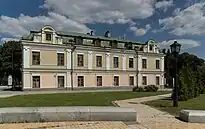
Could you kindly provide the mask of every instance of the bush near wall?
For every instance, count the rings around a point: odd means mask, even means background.
[[[197,76],[198,73],[187,67],[183,68],[180,72],[180,79],[179,96],[179,100],[182,101],[186,101],[190,99],[194,98],[200,95],[202,90],[199,88],[203,88],[200,85],[200,81],[198,77]]]
[[[147,85],[149,86],[141,87],[134,87],[133,90],[135,92],[157,92],[158,91],[158,87],[154,85]]]

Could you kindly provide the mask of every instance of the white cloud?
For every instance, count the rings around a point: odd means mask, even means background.
[[[173,12],[173,15],[178,15],[179,14],[181,9],[180,8],[176,8]]]
[[[205,33],[205,11],[204,13],[205,6],[205,2],[200,2],[202,3],[196,3],[187,8],[184,9],[177,13],[177,15],[163,19],[159,19],[159,24],[162,25],[162,30],[171,30],[170,33],[176,35],[180,36],[185,35],[204,35]]]
[[[173,39],[175,40],[170,40],[159,42],[160,49],[161,48],[169,48],[172,43],[173,45],[174,41],[176,41],[182,45],[182,49],[187,49],[196,47],[200,46],[200,42],[194,40],[186,39]]]
[[[86,23],[97,24],[95,23],[120,24],[128,24],[131,29],[138,35],[142,35],[146,33],[150,28],[150,26],[146,26],[145,28],[136,27],[136,19],[145,19],[153,15],[155,11],[155,4],[157,8],[164,8],[170,6],[166,2],[162,4],[161,2],[157,3],[156,0],[97,0],[83,0],[85,1],[79,0],[44,0],[44,4],[40,6],[43,8],[47,8],[49,11],[48,15],[44,16],[35,16],[33,17],[22,14],[18,17],[0,16],[0,33],[8,35],[11,35],[11,37],[20,37],[28,34],[30,30],[38,30],[47,24],[53,26],[57,30],[68,31],[83,32],[87,32],[91,30],[86,26]]]
[[[34,17],[26,16],[22,14],[17,18],[13,18],[5,16],[1,16],[0,19],[0,32],[2,33],[11,35],[15,37],[20,37],[28,34],[30,30],[36,29],[40,30],[44,25],[48,24],[52,26],[58,30],[68,31],[87,32],[89,31],[89,27],[88,29],[84,24],[81,24],[73,20],[69,19],[64,16],[60,15],[56,13],[51,12],[47,14],[49,15],[47,16],[38,16]]]
[[[117,23],[128,23],[133,22],[132,19],[144,19],[149,17],[153,15],[154,11],[154,4],[156,3],[155,0],[82,0],[45,0],[45,4],[41,7],[49,9],[51,9],[55,12],[65,15],[72,19],[73,19],[81,23],[106,23],[110,24]]]
[[[0,41],[0,43],[3,43],[9,41],[19,41],[21,39],[15,38],[1,38]]]
[[[130,28],[129,28],[131,31],[135,32],[136,37],[137,36],[141,36],[147,33],[149,29],[150,30],[151,28],[150,24],[147,24],[145,28],[138,28],[134,26],[130,26]]]
[[[165,11],[170,7],[174,5],[173,2],[173,0],[164,0],[160,1],[155,4],[155,8],[165,9],[163,10]]]

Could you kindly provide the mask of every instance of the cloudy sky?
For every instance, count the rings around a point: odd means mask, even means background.
[[[110,30],[115,37],[126,35],[126,38],[140,42],[144,42],[150,39],[154,39],[159,43],[161,47],[167,47],[176,40],[183,45],[183,51],[187,51],[205,59],[205,51],[204,53],[205,45],[205,0],[0,0],[0,42],[15,38],[16,39],[28,34],[30,30],[37,30],[48,24],[53,26],[57,30],[88,33],[90,30],[94,30],[96,35],[103,35],[105,31]]]

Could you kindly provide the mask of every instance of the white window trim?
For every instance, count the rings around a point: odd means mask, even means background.
[[[145,60],[149,59],[146,57],[142,57],[142,59],[147,59]]]
[[[155,59],[160,61],[160,58],[157,58]]]
[[[84,55],[84,53],[77,53],[77,55]]]
[[[40,52],[40,50],[32,50],[32,52]]]
[[[119,56],[117,55],[112,56],[114,57],[118,57],[119,59]]]
[[[63,51],[57,51],[57,53],[62,54],[66,53]]]
[[[134,56],[129,56],[129,58],[133,58],[134,60]]]
[[[40,74],[34,73],[32,73],[32,77],[35,76],[40,76]]]
[[[102,56],[102,54],[96,54],[96,56]]]

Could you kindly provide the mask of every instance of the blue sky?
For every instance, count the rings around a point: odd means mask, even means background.
[[[150,39],[156,40],[162,48],[167,47],[176,40],[183,45],[183,50],[197,55],[202,58],[205,58],[205,53],[203,52],[205,48],[204,42],[205,40],[205,4],[203,0],[0,0],[0,41],[2,42],[13,38],[18,39],[22,36],[29,34],[29,31],[35,29],[39,29],[48,24],[53,26],[56,30],[81,32],[86,33],[93,29],[96,35],[103,35],[105,31],[109,30],[112,32],[112,36],[116,37],[126,35],[127,39],[135,40],[139,42],[145,42]]]

